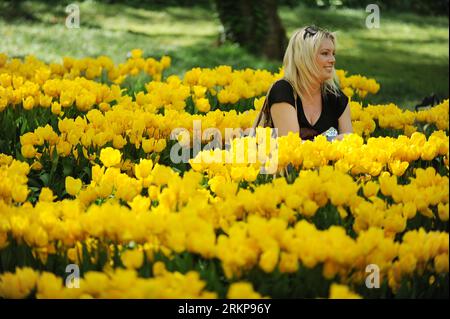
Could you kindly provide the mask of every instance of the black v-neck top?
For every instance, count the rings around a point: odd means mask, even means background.
[[[311,125],[308,121],[305,115],[300,97],[297,97],[297,116],[300,128],[300,135],[303,140],[307,139],[312,140],[316,136],[321,134],[333,126],[338,131],[338,120],[347,106],[349,99],[340,89],[338,97],[331,93],[328,93],[322,97],[322,112],[314,125]],[[294,98],[293,89],[290,83],[283,79],[280,79],[275,83],[270,91],[268,98],[268,102],[269,108],[275,103],[285,102],[294,107],[295,100]]]

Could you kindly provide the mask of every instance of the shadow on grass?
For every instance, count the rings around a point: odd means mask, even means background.
[[[287,30],[293,30],[304,26],[313,24],[330,30],[334,30],[337,29],[346,31],[351,30],[365,28],[364,20],[361,19],[362,15],[357,20],[354,16],[350,16],[344,12],[326,9],[315,9],[299,6],[281,15],[282,17],[283,23]]]
[[[350,73],[358,73],[364,70],[363,75],[375,78],[381,85],[381,89],[378,95],[369,98],[370,102],[375,103],[383,103],[392,102],[406,108],[410,108],[419,103],[424,97],[436,92],[437,96],[448,98],[449,92],[448,86],[449,82],[448,56],[438,58],[426,52],[419,52],[413,48],[417,43],[413,41],[403,41],[401,46],[398,45],[387,47],[382,39],[369,40],[371,41],[358,41],[358,49],[366,54],[351,55],[351,52],[341,52],[337,58],[337,65]],[[437,44],[442,42],[440,41],[430,40],[429,44],[433,43]]]
[[[429,39],[420,41],[412,40],[392,40],[372,38],[368,38],[361,36],[355,36],[352,38],[358,40],[357,43],[358,50],[367,53],[364,55],[370,58],[380,58],[393,60],[401,64],[412,60],[425,65],[432,64],[442,64],[443,66],[448,65],[448,57],[443,56],[439,58],[432,54],[433,50],[429,49],[423,53],[413,49],[418,45],[422,46],[429,45],[438,45],[443,43],[443,39]],[[405,62],[405,56],[407,59]],[[446,40],[448,46],[448,39],[447,41]]]
[[[405,59],[399,57],[387,59],[372,57],[365,58],[345,55],[341,55],[338,59],[338,68],[342,68],[348,70],[349,74],[360,73],[361,68],[365,70],[364,75],[375,78],[381,84],[381,89],[377,95],[367,97],[366,101],[373,104],[384,103],[394,103],[404,108],[412,109],[413,106],[421,102],[424,97],[429,95],[435,93],[442,98],[448,98],[448,91],[449,79],[448,64],[435,64],[437,63]]]
[[[205,1],[198,1],[193,5],[184,7],[170,5],[170,1],[162,2],[161,3],[148,1],[123,1],[97,0],[94,2],[82,0],[76,3],[82,7],[86,5],[91,6],[96,9],[91,13],[98,14],[102,14],[110,16],[115,16],[119,13],[133,19],[144,22],[149,18],[142,13],[147,11],[164,12],[174,20],[189,22],[200,19],[207,19],[211,18],[211,11],[215,11],[214,5]],[[62,15],[66,15],[65,8],[70,4],[74,4],[74,0],[30,0],[26,1],[22,0],[0,0],[0,17],[7,21],[12,21],[19,19],[38,22],[46,22],[39,19],[38,15],[44,13],[58,16]],[[194,15],[187,9],[194,10]]]
[[[449,16],[420,16],[415,14],[398,11],[387,11],[383,13],[383,18],[391,21],[400,22],[406,24],[412,24],[421,27],[430,27],[448,28],[449,24]]]
[[[300,5],[282,13],[282,19],[285,27],[289,30],[297,29],[305,25],[314,24],[332,30],[354,31],[367,29],[365,21],[368,14],[363,8],[359,9],[332,9],[326,8],[320,9],[307,7]],[[420,27],[427,27],[448,28],[449,24],[449,17],[419,16],[414,14],[394,11],[383,11],[380,16],[380,23],[397,23],[405,25],[409,24]]]
[[[448,39],[446,39],[442,37],[436,37],[438,38],[430,39],[400,39],[396,38],[395,40],[391,40],[393,41],[397,44],[409,46],[410,45],[428,45],[433,44],[431,45],[437,44],[441,44],[447,42],[448,45]],[[377,42],[380,44],[390,40],[379,39],[375,39],[371,38],[366,40],[371,41]],[[362,36],[361,39],[363,39]]]
[[[243,69],[247,68],[258,69],[264,69],[273,72],[278,72],[281,66],[280,62],[255,57],[251,55],[244,49],[234,44],[226,43],[220,46],[215,45],[203,46],[192,46],[182,47],[175,50],[166,52],[172,57],[174,64],[171,68],[171,73],[181,75],[187,70],[196,67],[213,68],[220,65],[228,65],[235,69]]]

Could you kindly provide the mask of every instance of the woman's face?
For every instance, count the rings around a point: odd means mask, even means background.
[[[319,76],[322,82],[333,78],[333,72],[335,61],[335,47],[333,41],[327,38],[322,41],[316,58],[319,69]]]

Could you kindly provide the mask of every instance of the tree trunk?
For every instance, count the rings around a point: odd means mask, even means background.
[[[271,59],[282,60],[287,43],[286,33],[277,12],[277,0],[244,0],[240,1],[230,0],[216,0],[216,5],[223,28],[224,26],[225,39],[237,43],[256,55],[263,55]]]

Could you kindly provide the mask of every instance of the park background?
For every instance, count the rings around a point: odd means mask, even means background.
[[[127,52],[135,48],[143,49],[145,57],[159,58],[164,55],[172,56],[172,65],[165,73],[182,75],[193,67],[214,67],[220,65],[229,65],[236,69],[258,68],[276,72],[281,65],[280,54],[264,54],[267,47],[268,25],[278,18],[287,39],[297,27],[314,24],[337,32],[338,40],[336,68],[376,79],[382,87],[377,95],[367,97],[366,101],[373,104],[394,103],[402,108],[412,109],[426,97],[435,93],[441,100],[449,96],[449,39],[448,0],[429,1],[419,0],[406,1],[402,0],[373,1],[355,0],[285,0],[245,1],[181,0],[121,1],[111,0],[65,1],[43,0],[34,1],[0,0],[0,50],[12,57],[22,57],[31,54],[46,62],[61,62],[63,56],[80,57],[107,55],[117,63],[125,62]],[[80,6],[80,29],[70,29],[65,26],[67,15],[65,9],[71,2]],[[366,6],[372,2],[380,7],[380,28],[367,29],[366,19],[370,12],[366,12]]]

